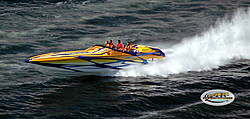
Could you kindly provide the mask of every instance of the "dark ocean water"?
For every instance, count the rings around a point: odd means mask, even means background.
[[[250,39],[250,13],[248,9],[250,5],[250,0],[123,0],[6,0],[1,0],[0,6],[0,118],[119,118],[123,117],[134,118],[181,118],[185,119],[196,118],[250,118]],[[23,61],[31,56],[50,52],[59,51],[83,49],[110,39],[126,42],[130,41],[134,44],[141,44],[159,47],[166,53],[166,61],[150,65],[135,67],[107,76],[82,76],[76,77],[50,76],[42,73]],[[223,89],[232,92],[236,98],[232,104],[218,107],[205,104],[200,100],[201,93],[214,89]]]

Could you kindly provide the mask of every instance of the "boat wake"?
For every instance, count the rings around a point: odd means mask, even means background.
[[[174,45],[172,48],[163,50],[163,51],[172,51],[172,53],[168,54],[165,52],[166,56],[166,60],[160,62],[147,65],[137,66],[127,68],[125,71],[119,71],[115,76],[145,76],[152,75],[167,76],[170,74],[184,73],[190,71],[205,71],[214,69],[231,62],[231,61],[241,59],[249,59],[250,57],[249,50],[250,52],[250,20],[249,22],[250,16],[250,9],[246,10],[242,9],[238,9],[234,14],[231,19],[226,18],[220,19],[207,31],[199,35],[193,36],[195,37],[187,38],[183,39],[181,43]]]

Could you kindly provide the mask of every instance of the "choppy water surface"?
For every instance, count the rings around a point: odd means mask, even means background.
[[[86,0],[46,0],[42,1],[30,0],[5,1],[0,1],[0,102],[0,118],[114,118],[119,117],[142,118],[250,118],[250,80],[250,53],[250,34],[250,12],[248,8],[250,4],[248,0],[237,1],[233,0],[208,0],[204,1],[198,0]],[[25,59],[31,56],[48,52],[83,49],[93,45],[103,43],[108,39],[130,41],[134,44],[142,44],[160,47],[166,53],[166,60],[162,62],[138,67],[133,67],[108,76],[87,76],[75,77],[49,76],[40,72],[36,68],[24,63]],[[223,89],[232,92],[236,97],[235,101],[228,105],[220,107],[209,106],[201,102],[200,95],[204,92],[213,89]]]

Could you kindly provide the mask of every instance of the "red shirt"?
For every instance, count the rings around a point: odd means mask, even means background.
[[[118,44],[117,44],[116,48],[118,49],[122,47],[122,44],[120,43]]]
[[[110,43],[109,46],[113,45],[113,43]]]

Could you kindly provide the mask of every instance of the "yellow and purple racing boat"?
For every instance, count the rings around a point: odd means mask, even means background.
[[[93,75],[102,74],[106,72],[115,71],[123,69],[128,66],[132,65],[141,64],[146,64],[150,62],[162,60],[166,55],[158,48],[149,46],[141,45],[132,45],[132,52],[125,52],[118,50],[114,48],[110,48],[102,45],[96,45],[84,50],[71,51],[57,52],[45,54],[34,56],[26,60],[25,62],[34,64],[45,68],[38,68],[45,72],[54,75],[70,75],[74,76],[85,75]]]

